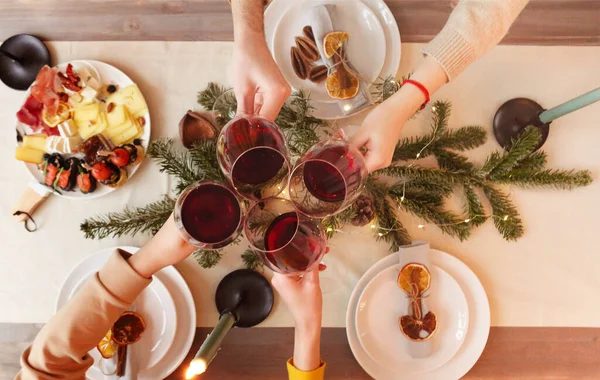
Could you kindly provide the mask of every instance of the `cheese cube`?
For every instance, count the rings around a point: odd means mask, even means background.
[[[43,161],[43,157],[45,153],[44,151],[35,149],[28,148],[23,146],[18,146],[15,153],[15,158],[18,160],[35,164],[41,164]]]
[[[83,88],[83,90],[79,93],[82,97],[82,99],[81,103],[84,104],[89,104],[95,101],[96,95],[97,95],[97,91],[93,89],[94,88],[88,86],[88,87]]]
[[[27,135],[23,137],[23,147],[37,150],[44,151],[45,149],[46,140],[47,136],[42,134],[38,135]]]
[[[69,137],[76,136],[78,133],[78,129],[76,124],[74,120],[70,119],[58,125],[59,132],[62,137]]]

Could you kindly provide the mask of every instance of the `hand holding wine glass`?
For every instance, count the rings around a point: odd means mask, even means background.
[[[319,278],[319,271],[326,268],[321,264],[319,267],[305,273],[301,276],[288,276],[275,273],[272,280],[273,286],[278,292],[295,319],[295,337],[293,365],[303,371],[311,371],[321,366],[320,353],[320,337],[322,318],[322,295]]]

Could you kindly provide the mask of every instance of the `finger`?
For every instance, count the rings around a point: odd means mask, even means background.
[[[286,100],[289,95],[289,88],[281,87],[262,92],[262,98],[263,102],[259,114],[260,116],[266,118],[267,120],[274,121]]]
[[[318,283],[319,281],[319,272],[320,266],[319,264],[319,268],[315,268],[315,269],[305,273],[303,279],[304,281],[314,283]]]
[[[360,150],[363,147],[368,143],[370,138],[370,134],[368,130],[363,126],[354,134],[348,139],[349,144]]]
[[[236,89],[235,94],[237,102],[237,114],[245,114],[250,115],[254,114],[255,94],[255,89],[249,89],[251,88],[246,89],[242,88],[243,89]]]

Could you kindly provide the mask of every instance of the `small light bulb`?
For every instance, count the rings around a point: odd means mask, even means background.
[[[509,218],[508,214],[507,216],[506,214],[503,218],[504,221],[507,221]]]
[[[333,230],[333,228],[329,227],[327,228],[327,232],[332,232]]]
[[[403,196],[401,196],[400,200],[402,203],[405,199],[405,197]]]
[[[423,224],[419,224],[418,227],[419,229],[423,229],[425,226]]]
[[[373,229],[377,228],[376,227],[373,223],[370,227]]]
[[[380,233],[377,234],[381,237],[382,235],[383,237],[383,233],[380,232]]]
[[[344,105],[344,110],[347,111],[351,110],[352,109],[352,105],[348,104]]]
[[[468,223],[472,220],[470,219],[465,219],[464,222],[466,223]]]
[[[431,111],[433,111],[437,110],[436,109],[435,105],[434,107],[433,105],[431,109],[433,110]]]
[[[422,153],[417,153],[416,158],[420,158],[421,154]]]

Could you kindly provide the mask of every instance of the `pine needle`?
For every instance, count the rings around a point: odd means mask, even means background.
[[[244,263],[245,268],[252,270],[264,270],[264,265],[257,255],[251,248],[247,248],[241,256]]]
[[[216,140],[205,140],[197,143],[189,150],[191,160],[194,166],[200,173],[199,178],[202,180],[211,180],[221,182],[226,180],[220,168],[216,155]]]
[[[202,105],[206,111],[212,111],[215,103],[217,99],[230,89],[228,89],[218,84],[213,82],[209,82],[206,88],[198,93],[198,100],[197,98],[198,103]]]
[[[512,142],[511,148],[508,152],[500,153],[495,152],[490,155],[481,170],[484,176],[490,179],[498,176],[502,176],[508,173],[512,170],[522,161],[534,152],[541,138],[541,132],[535,127],[529,125],[519,137]]]
[[[222,250],[197,250],[193,252],[193,255],[200,266],[205,269],[209,269],[215,266],[219,263],[222,258],[223,253]]]
[[[571,190],[578,187],[583,187],[591,184],[593,180],[589,171],[560,170],[548,169],[536,171],[526,170],[514,170],[502,176],[494,176],[494,182],[501,184],[511,184],[526,188],[551,188],[565,190]]]
[[[112,212],[105,215],[89,218],[83,221],[80,226],[80,230],[85,233],[85,238],[90,239],[101,239],[109,237],[117,238],[126,235],[135,235],[139,233],[149,232],[153,235],[160,229],[170,216],[173,211],[175,204],[175,200],[166,196],[161,200],[142,207],[131,208],[127,207],[121,212]]]
[[[444,149],[435,149],[435,154],[438,164],[441,169],[445,169],[453,171],[470,171],[474,169],[473,164],[469,162],[467,158],[457,153],[451,152]]]
[[[328,239],[331,239],[339,229],[343,228],[344,225],[348,223],[354,218],[355,214],[355,209],[351,206],[345,210],[338,214],[331,216],[322,219],[321,224],[325,232]]]
[[[486,222],[487,218],[485,214],[485,210],[478,196],[473,187],[467,184],[464,184],[463,187],[464,196],[466,201],[463,209],[463,213],[467,215],[471,225],[475,227],[483,224]]]
[[[496,189],[490,186],[485,186],[484,191],[492,207],[494,225],[506,240],[515,241],[524,234],[524,228],[517,209],[508,196]]]
[[[202,178],[197,168],[191,158],[188,152],[180,152],[174,146],[174,141],[166,137],[158,140],[151,142],[148,148],[148,155],[159,165],[160,171],[172,175],[178,179],[178,183],[175,190],[177,194],[181,193],[186,187]]]

